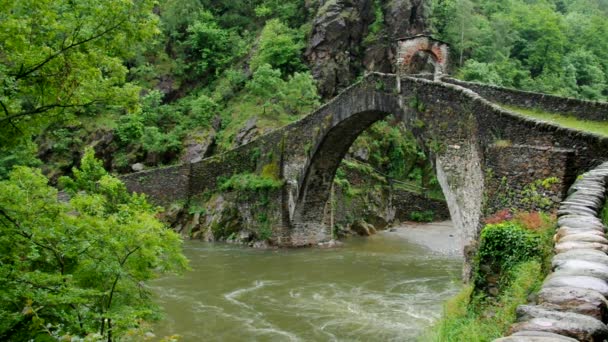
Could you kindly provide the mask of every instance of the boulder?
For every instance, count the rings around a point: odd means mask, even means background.
[[[139,172],[144,170],[145,167],[144,164],[140,163],[136,163],[132,165],[131,164],[131,169],[135,172]]]

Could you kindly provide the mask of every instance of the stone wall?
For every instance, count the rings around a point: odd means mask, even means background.
[[[395,211],[395,222],[403,222],[412,220],[411,215],[414,212],[419,212],[432,211],[434,214],[434,220],[450,220],[450,214],[446,202],[430,198],[411,192],[394,189],[391,194],[391,204]]]
[[[149,196],[153,203],[160,205],[168,205],[175,202],[188,202],[191,192],[190,188],[191,172],[191,168],[190,164],[181,164],[178,165],[144,171],[125,175],[120,177],[130,191],[138,193],[143,193]]]
[[[543,111],[573,116],[586,120],[601,121],[608,121],[608,103],[588,101],[574,99],[539,93],[523,91],[495,86],[484,84],[463,81],[451,78],[442,78],[443,81],[461,86],[474,91],[488,100],[501,104],[533,109],[537,108]]]
[[[486,184],[487,204],[486,213],[491,214],[502,209],[518,209],[526,211],[552,211],[557,208],[559,204],[564,197],[569,186],[577,176],[569,168],[575,155],[575,150],[549,147],[542,147],[526,145],[494,145],[488,147],[485,152],[486,156],[485,171],[488,175]]]

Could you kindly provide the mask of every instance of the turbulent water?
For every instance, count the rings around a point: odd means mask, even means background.
[[[185,253],[190,260],[192,270],[179,277],[168,277],[155,281],[152,285],[157,295],[157,300],[165,310],[166,318],[157,324],[154,331],[157,336],[182,335],[181,341],[412,341],[440,315],[442,302],[458,290],[462,262],[460,258],[439,253],[410,242],[398,233],[384,232],[370,238],[354,238],[347,240],[344,247],[336,249],[256,250],[227,245],[186,242]]]

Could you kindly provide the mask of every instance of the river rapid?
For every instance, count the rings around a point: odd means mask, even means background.
[[[189,260],[192,270],[181,276],[170,276],[154,281],[151,285],[159,303],[165,309],[166,317],[155,325],[154,333],[159,337],[178,334],[183,341],[413,341],[440,316],[443,302],[459,290],[462,260],[457,251],[457,241],[449,223],[410,227],[401,227],[366,238],[354,237],[346,240],[343,247],[331,249],[308,248],[304,249],[259,250],[223,244],[213,244],[191,241],[185,242],[184,251]]]

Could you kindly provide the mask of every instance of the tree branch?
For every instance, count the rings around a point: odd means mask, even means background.
[[[45,59],[39,63],[31,67],[27,70],[23,70],[23,65],[19,72],[15,74],[9,74],[10,76],[14,76],[17,80],[22,79],[35,72],[54,59],[63,54],[67,51],[76,47],[97,39],[111,32],[119,27],[127,21],[127,17],[119,22],[115,25],[94,35],[80,41],[71,43],[67,46],[63,46],[56,52],[50,55]],[[76,30],[76,35],[80,30],[80,29]]]
[[[13,119],[30,115],[34,115],[43,113],[56,108],[60,108],[64,109],[68,108],[87,107],[91,105],[100,101],[101,100],[93,100],[82,104],[78,104],[64,105],[57,103],[50,105],[42,106],[30,111],[18,113],[19,114],[14,114],[10,116],[1,118],[0,123],[7,121],[11,121]]]

